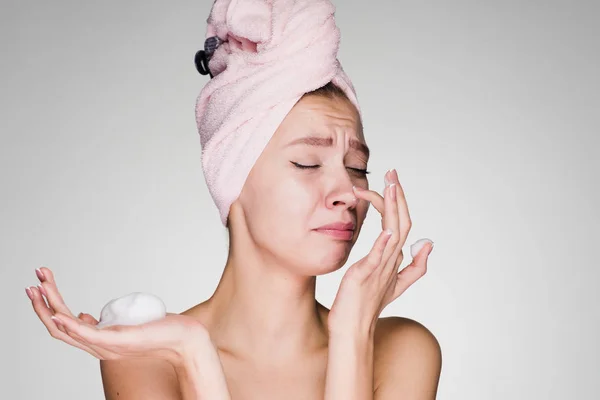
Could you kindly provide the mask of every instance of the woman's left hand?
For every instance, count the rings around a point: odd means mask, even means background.
[[[398,273],[398,269],[403,260],[403,247],[411,227],[411,222],[405,197],[394,169],[385,174],[386,185],[383,197],[374,191],[355,188],[355,195],[359,198],[370,202],[382,214],[382,231],[369,254],[351,266],[343,277],[337,294],[329,314],[328,323],[330,333],[369,335],[373,335],[378,318],[385,307],[397,298],[416,281],[426,273],[428,256],[432,248],[431,242],[425,245],[411,263]],[[392,232],[388,236],[387,230]]]

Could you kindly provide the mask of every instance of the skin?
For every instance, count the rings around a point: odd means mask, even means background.
[[[323,398],[330,335],[329,310],[315,300],[316,276],[336,271],[344,265],[359,234],[371,203],[383,214],[385,199],[369,189],[367,176],[357,170],[366,169],[368,156],[350,145],[351,141],[366,144],[359,115],[348,101],[306,95],[298,102],[279,127],[255,164],[238,198],[231,206],[228,223],[230,244],[229,255],[218,287],[209,299],[177,315],[171,313],[167,319],[188,317],[175,322],[187,324],[197,333],[196,327],[204,328],[216,348],[232,399],[269,398]],[[424,326],[405,317],[377,318],[374,328],[374,399],[406,398],[413,400],[435,399],[441,366],[441,352],[437,340]],[[43,274],[51,277],[41,281],[50,307],[46,307],[39,289],[31,289],[34,309],[54,337],[80,348],[101,359],[102,374],[107,398],[178,398],[178,381],[175,369],[178,357],[165,350],[155,359],[128,359],[116,355],[118,350],[81,345],[59,322],[59,332],[50,317],[53,313],[62,318],[71,315],[60,297],[51,271],[42,267]],[[351,241],[334,239],[313,230],[323,225],[344,220],[354,222],[356,227]],[[91,327],[98,321],[86,314],[68,322],[72,332]],[[308,136],[332,139],[329,147],[290,143]],[[411,225],[403,193],[398,189],[405,227],[402,231],[404,241]],[[419,254],[417,275],[409,284],[424,274],[426,255]],[[400,187],[397,175],[393,170],[385,177]],[[165,331],[165,323],[157,324],[152,338]],[[320,165],[313,169],[300,169],[293,162],[306,166]],[[365,189],[357,193],[352,186]],[[402,259],[401,251],[393,256]],[[398,225],[398,210],[394,222]]]
[[[307,96],[297,104],[282,123],[253,168],[239,197],[230,209],[230,252],[222,278],[213,296],[190,313],[206,316],[210,330],[220,348],[225,348],[237,356],[260,358],[266,354],[271,361],[274,344],[282,358],[298,356],[309,350],[322,349],[327,342],[327,309],[315,301],[316,276],[333,272],[344,265],[359,234],[369,206],[369,202],[359,202],[353,192],[352,185],[368,188],[368,181],[365,175],[347,168],[366,169],[367,161],[366,156],[349,147],[349,139],[364,142],[357,113],[347,102]],[[351,241],[333,240],[312,230],[323,225],[342,220],[355,220],[357,228]],[[333,138],[332,147],[323,148],[300,144],[289,146],[291,142],[306,136],[308,132],[320,132],[319,136]],[[307,166],[322,165],[317,169],[299,169],[292,162]],[[227,343],[237,343],[235,348]]]

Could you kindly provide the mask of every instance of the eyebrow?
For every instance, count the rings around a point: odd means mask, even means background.
[[[314,146],[329,147],[333,146],[333,138],[326,138],[311,136],[308,137],[303,137],[295,140],[289,143],[286,147],[299,144]],[[370,155],[370,151],[367,145],[359,141],[350,138],[350,147],[364,154],[364,156],[368,159]]]

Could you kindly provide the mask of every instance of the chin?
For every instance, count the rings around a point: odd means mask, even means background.
[[[319,276],[326,275],[333,272],[337,271],[343,267],[343,263],[341,264],[311,264],[309,265],[305,264],[302,268],[302,274],[306,276]]]
[[[311,251],[309,255],[305,258],[306,266],[306,270],[310,271],[311,275],[324,275],[335,271],[343,267],[347,260],[349,255],[350,248],[348,242],[345,249],[343,245],[331,246],[324,246]]]

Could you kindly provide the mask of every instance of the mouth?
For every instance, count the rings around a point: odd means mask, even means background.
[[[353,238],[355,230],[355,224],[352,222],[336,222],[336,223],[325,225],[319,228],[315,229],[315,231],[320,233],[337,239],[349,241]]]
[[[318,228],[320,229],[315,229],[315,231],[322,234],[327,235],[333,238],[348,241],[352,240],[352,239],[354,235],[354,230],[344,230],[332,229],[328,229]]]

